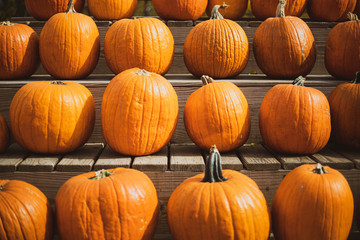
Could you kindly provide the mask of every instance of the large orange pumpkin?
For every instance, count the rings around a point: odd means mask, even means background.
[[[285,16],[284,9],[285,5],[285,1],[280,0],[277,10],[276,18],[270,17],[260,24],[254,35],[253,42],[253,50],[256,62],[260,69],[270,78],[294,78],[300,75],[304,76],[310,73],[315,63],[316,57],[316,49],[313,35],[310,29],[304,21],[297,17],[291,16]]]
[[[186,239],[191,240],[208,239],[206,240],[231,239],[237,240],[244,239],[254,239],[263,240],[268,239],[270,231],[270,219],[265,198],[255,182],[250,178],[240,172],[232,170],[226,170],[222,171],[221,166],[220,154],[214,146],[207,161],[205,174],[200,174],[187,179],[177,187],[171,195],[168,202],[167,211],[168,224],[172,235],[174,239]]]
[[[74,82],[44,81],[37,81],[26,84],[19,89],[13,98],[10,106],[9,117],[10,127],[15,140],[23,147],[33,152],[44,153],[65,153],[74,150],[84,144],[89,138],[94,127],[95,117],[95,105],[93,97],[89,90],[82,85]]]
[[[224,18],[234,20],[240,20],[245,13],[248,5],[248,0],[225,0],[227,1],[221,0],[209,0],[206,10],[207,15],[210,16],[214,6],[223,4],[225,2],[229,5],[228,7],[223,9],[219,9],[219,11]]]
[[[90,17],[80,13],[76,13],[73,7],[73,0],[70,0],[69,7],[65,13],[60,13],[56,14],[49,19],[44,26],[40,35],[40,39],[39,48],[41,61],[46,71],[55,78],[62,79],[77,79],[86,77],[93,71],[97,64],[100,50],[100,40],[98,28],[95,23]]]
[[[346,20],[348,12],[353,12],[354,8],[355,10],[356,2],[358,0],[308,0],[307,8],[307,12],[312,20],[323,21],[342,21]]]
[[[26,9],[31,16],[38,20],[48,20],[49,18],[57,13],[65,12],[68,6],[68,4],[69,0],[25,0],[25,5]],[[82,11],[84,6],[85,0],[74,0],[74,6],[77,12],[81,12]]]
[[[37,69],[40,63],[39,52],[39,38],[35,31],[30,27],[24,24],[13,23],[7,22],[0,22],[0,79],[6,79],[27,78],[33,74]]]
[[[143,173],[137,170],[124,168],[115,168],[117,169],[103,170],[96,172],[85,173],[75,176],[66,181],[60,188],[57,194],[55,202],[57,217],[57,223],[59,235],[63,239],[75,240],[96,239],[101,239],[108,240],[112,239],[133,240],[142,240],[151,239],[155,232],[158,216],[158,200],[156,190],[151,180]]]
[[[36,187],[28,183],[17,180],[0,180],[0,230],[0,239],[13,240],[51,240],[53,237],[53,225],[51,205],[45,195]]]
[[[307,164],[296,168],[286,175],[280,184],[273,199],[271,212],[272,218],[272,228],[276,239],[282,240],[289,239],[295,240],[314,239],[331,240],[335,239],[340,240],[346,240],[350,231],[352,225],[354,205],[352,193],[348,183],[342,174],[336,170],[329,167],[324,167],[320,164],[314,165]]]
[[[183,51],[185,64],[190,73],[198,77],[205,75],[215,78],[223,78],[234,77],[244,70],[249,58],[249,44],[247,36],[241,26],[237,23],[231,20],[223,18],[217,9],[228,7],[225,3],[224,5],[216,5],[213,10],[211,19],[200,23],[193,27],[186,38]]]
[[[270,17],[275,17],[276,15],[276,11],[279,1],[280,0],[266,0],[268,1],[260,0],[250,0],[251,5],[251,9],[254,16],[259,19],[264,20]],[[285,15],[288,16],[295,16],[300,17],[303,13],[305,11],[306,5],[308,0],[286,0],[285,11]]]
[[[101,109],[101,122],[104,139],[113,150],[126,155],[147,155],[158,151],[166,145],[170,140],[175,130],[178,117],[178,100],[177,95],[173,87],[165,78],[160,75],[136,68],[132,68],[121,73],[114,77],[106,88],[103,97]]]
[[[162,19],[169,20],[196,20],[201,17],[205,10],[207,6],[208,0],[152,0],[153,6],[156,12]]]
[[[247,101],[241,90],[233,83],[225,81],[214,82],[209,76],[203,76],[202,79],[204,85],[190,95],[186,102],[184,110],[184,121],[186,130],[189,136],[196,145],[203,149],[208,149],[215,144],[221,152],[229,151],[239,147],[245,143],[249,136],[250,130],[250,115]]]
[[[332,129],[331,134],[333,140],[338,144],[356,148],[360,148],[360,128],[357,121],[360,117],[360,110],[359,106],[360,100],[360,73],[358,72],[353,82],[347,83],[343,83],[336,87],[331,93],[328,98],[330,106],[331,118]]]
[[[124,18],[131,18],[134,14],[136,10],[137,6],[137,0],[88,0],[88,8],[90,12],[96,19],[101,20],[112,20]]]
[[[323,148],[327,143],[329,139],[331,130],[330,113],[330,108],[326,96],[319,90],[309,87],[304,87],[304,78],[300,77],[295,80],[293,84],[279,84],[271,88],[265,96],[260,107],[259,120],[260,133],[265,144],[271,149],[277,152],[293,154],[312,154],[317,152]]]
[[[4,117],[0,113],[0,153],[2,153],[6,151],[9,145],[10,140],[10,136],[8,126],[6,121]]]
[[[173,36],[168,27],[161,21],[155,18],[147,17],[148,18],[130,19],[123,19],[116,22],[110,27],[106,34],[104,44],[104,51],[107,64],[113,73],[117,74],[127,69],[136,67],[160,74],[165,74],[169,69],[173,60],[174,52],[174,41]]]
[[[325,52],[325,66],[328,72],[333,76],[337,78],[344,79],[352,79],[356,72],[360,71],[360,21],[357,15],[349,13],[348,17],[351,20],[346,22],[337,24],[334,28],[331,29],[327,38]]]

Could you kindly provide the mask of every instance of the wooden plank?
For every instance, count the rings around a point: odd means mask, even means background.
[[[109,169],[115,168],[119,167],[130,168],[132,160],[133,159],[129,156],[125,156],[113,151],[107,144],[104,149],[94,165],[94,170]]]
[[[304,155],[295,155],[276,153],[272,152],[272,153],[281,164],[283,169],[290,170],[295,168],[301,165],[306,164],[315,164],[316,162],[308,156]]]
[[[241,161],[234,150],[229,152],[221,153],[221,157],[222,169],[230,169],[234,170],[239,171],[243,169],[243,165]],[[205,159],[207,159],[209,155],[209,152],[204,152],[203,150],[203,155]]]
[[[85,145],[73,152],[65,155],[57,165],[56,168],[57,171],[70,172],[84,172],[91,171],[96,159],[97,159],[102,150],[103,150],[104,146],[103,144],[95,143],[87,143]]]
[[[248,145],[245,145],[238,149],[237,152],[244,165],[247,170],[273,170],[280,169],[281,165],[279,161],[268,151],[260,144],[252,144]]]
[[[356,168],[360,169],[360,154],[359,150],[351,149],[343,149],[335,148],[334,150],[348,159],[350,159],[354,164]]]
[[[150,155],[144,156],[135,157],[132,166],[133,169],[135,169],[143,171],[164,171],[168,170],[168,147],[166,146],[163,148],[158,152]]]
[[[349,159],[348,159],[342,155],[334,151],[329,148],[326,147],[317,153],[312,155],[312,158],[323,165],[330,166],[331,168],[340,169],[350,169],[354,168],[354,163]]]
[[[52,155],[36,154],[32,154],[19,164],[18,169],[20,171],[25,171],[36,172],[34,171],[41,172],[49,172],[54,170],[56,165],[59,161],[62,156],[63,155]]]
[[[0,154],[0,172],[12,172],[16,171],[17,168],[20,163],[29,155],[28,151],[22,148],[18,145],[18,144],[14,143],[9,146],[8,150],[4,154]]]
[[[203,172],[205,169],[205,165],[203,157],[200,148],[194,145],[180,145],[172,144],[170,150],[170,170],[173,171],[194,171]]]

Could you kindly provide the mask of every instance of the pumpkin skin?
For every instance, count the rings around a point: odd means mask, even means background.
[[[360,73],[357,73],[356,79],[352,82],[347,83],[343,83],[339,85],[334,89],[333,89],[328,98],[330,106],[332,130],[331,135],[332,140],[338,144],[350,147],[356,148],[360,148],[360,128],[358,127],[357,120],[360,116],[360,110],[358,104],[360,101]]]
[[[160,75],[136,68],[132,68],[122,72],[113,78],[105,90],[103,97],[101,109],[101,118],[102,132],[105,140],[110,147],[115,151],[125,155],[135,156],[152,154],[158,151],[166,145],[170,140],[175,130],[178,117],[178,100],[177,95],[173,87],[165,78]]]
[[[68,4],[69,0],[25,0],[25,6],[28,13],[33,17],[38,20],[48,20],[49,18],[57,13],[61,13],[66,11],[68,7]],[[83,10],[84,6],[85,0],[74,0],[74,6],[77,12],[81,12]]]
[[[245,13],[247,9],[248,4],[248,0],[227,0],[226,3],[230,6],[224,9],[219,9],[219,11],[224,18],[229,19],[236,21],[236,20],[240,20]],[[209,0],[206,10],[207,15],[210,16],[213,8],[216,5],[220,5],[224,3],[224,1],[222,0]]]
[[[39,189],[32,185],[23,181],[15,180],[0,180],[0,224],[1,228],[0,235],[0,239],[15,240],[51,240],[53,237],[53,232],[52,211],[51,206],[47,198]]]
[[[308,0],[307,11],[309,16],[312,20],[321,21],[342,21],[346,20],[348,12],[352,12],[355,8],[356,2],[358,0]]]
[[[156,190],[150,179],[143,173],[137,170],[124,168],[115,168],[117,169],[101,170],[94,174],[94,172],[86,173],[75,176],[66,181],[60,188],[57,194],[55,202],[57,217],[57,221],[58,231],[61,239],[67,240],[75,239],[79,240],[92,239],[102,239],[106,240],[115,239],[130,240],[151,239],[154,234],[156,228],[158,217],[158,200]]]
[[[163,75],[168,71],[172,63],[174,54],[174,41],[172,33],[164,23],[158,19],[147,17],[146,18],[134,19],[123,19],[116,22],[110,27],[106,34],[104,44],[104,51],[107,64],[113,73],[117,74],[125,70],[136,67]]]
[[[31,76],[37,69],[40,63],[39,52],[39,38],[35,31],[30,27],[24,24],[13,23],[7,22],[0,22],[0,79],[8,79],[27,78]]]
[[[10,141],[10,136],[8,126],[6,121],[4,117],[0,113],[0,153],[4,153],[7,149],[9,145]]]
[[[46,71],[51,75],[57,79],[78,79],[87,77],[92,72],[96,66],[98,61],[100,49],[100,40],[98,28],[95,23],[90,17],[80,13],[76,13],[72,6],[64,13],[60,13],[56,14],[49,19],[44,26],[40,35],[40,41],[39,48],[41,61]]]
[[[360,21],[355,14],[349,15],[350,21],[339,23],[331,29],[327,38],[325,52],[325,66],[328,72],[333,76],[337,78],[344,79],[353,79],[356,72],[360,71]]]
[[[20,88],[12,99],[9,112],[9,116],[10,128],[15,139],[20,146],[30,151],[38,153],[47,153],[54,154],[70,152],[83,145],[89,138],[94,127],[95,119],[95,105],[93,97],[89,90],[82,85],[74,82],[67,82],[35,81],[27,84]]]
[[[275,17],[276,15],[276,11],[279,1],[280,0],[269,0],[265,1],[261,0],[250,0],[252,13],[257,19],[264,20],[270,17]],[[285,11],[285,15],[288,16],[294,16],[301,17],[301,16],[305,10],[306,6],[308,0],[286,0]]]
[[[136,10],[137,6],[137,0],[88,0],[88,7],[90,12],[96,19],[101,20],[112,20],[126,18],[131,18],[134,14]]]
[[[292,170],[281,182],[275,194],[272,204],[271,214],[272,216],[272,228],[276,239],[290,239],[295,240],[314,239],[332,240],[330,239],[346,240],[350,231],[352,224],[354,205],[352,193],[348,183],[342,174],[336,170],[329,167],[323,167],[319,164],[318,166],[306,164]],[[312,172],[322,168],[328,173],[322,173]]]
[[[264,74],[271,78],[294,78],[300,75],[305,76],[310,73],[315,63],[316,57],[316,50],[314,38],[310,29],[304,21],[297,17],[291,16],[285,16],[283,11],[280,10],[283,3],[280,2],[278,6],[278,15],[274,18],[270,17],[260,24],[254,35],[253,42],[253,50],[256,62],[258,66]]]
[[[206,9],[209,0],[152,0],[153,6],[156,12],[162,19],[167,20],[196,20],[202,16]]]
[[[226,152],[237,148],[243,145],[248,139],[250,132],[250,115],[247,101],[241,90],[233,83],[226,81],[213,82],[211,78],[204,76],[202,78],[204,85],[190,95],[186,102],[184,110],[184,122],[187,133],[193,142],[202,149],[208,149],[215,144],[220,152]]]
[[[185,64],[190,73],[197,77],[204,75],[207,75],[213,78],[228,78],[233,77],[241,73],[246,66],[249,58],[249,44],[247,36],[241,26],[232,20],[224,19],[218,11],[219,7],[224,8],[228,5],[216,5],[211,19],[201,22],[191,29],[185,40],[183,52]]]
[[[212,149],[206,167],[206,172],[187,179],[174,190],[169,199],[167,207],[167,213],[168,223],[173,239],[187,239],[191,240],[206,239],[212,240],[221,239],[233,239],[237,240],[244,239],[268,239],[270,231],[270,219],[266,202],[264,196],[256,184],[252,179],[241,173],[233,170],[221,170],[220,154],[217,151]]]
[[[259,125],[262,138],[265,144],[271,149],[276,152],[291,154],[312,154],[321,150],[327,143],[329,139],[331,130],[330,113],[330,108],[326,96],[319,90],[312,88],[303,86],[303,79],[300,78],[294,83],[299,85],[285,84],[280,84],[276,85],[269,90],[265,96],[260,107],[259,116]]]

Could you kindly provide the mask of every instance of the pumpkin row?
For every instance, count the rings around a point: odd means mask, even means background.
[[[304,86],[305,79],[300,76],[291,84],[280,84],[271,88],[263,99],[259,114],[259,126],[262,139],[268,147],[277,152],[295,154],[314,154],[326,146],[332,132],[334,140],[339,144],[356,148],[360,147],[360,129],[357,123],[360,112],[358,105],[360,101],[360,74],[359,72],[353,82],[341,84],[332,91],[328,100],[323,93],[316,89]],[[170,141],[177,125],[179,111],[177,94],[171,84],[161,75],[136,68],[123,71],[113,78],[105,89],[101,106],[101,121],[102,133],[107,144],[115,151],[121,154],[135,156],[152,154],[160,150]],[[27,84],[20,88],[12,99],[9,112],[10,129],[17,143],[31,152],[56,154],[70,152],[81,146],[89,139],[95,124],[95,105],[93,97],[89,90],[81,84],[69,81],[35,81]],[[204,85],[192,93],[187,100],[184,109],[184,122],[187,133],[193,142],[202,149],[208,149],[215,144],[221,152],[230,151],[242,146],[249,138],[251,121],[247,100],[241,90],[234,84],[228,81],[215,81],[205,74],[202,79]],[[0,150],[7,150],[9,135],[4,118],[0,123]]]
[[[334,240],[347,240],[353,222],[354,200],[349,184],[341,173],[329,167],[306,164],[296,168],[286,175],[279,185],[273,200],[270,215],[265,197],[253,179],[237,171],[221,169],[221,156],[214,145],[207,160],[205,173],[196,175],[183,181],[172,193],[167,204],[167,222],[173,239],[208,240],[233,239],[246,240],[254,239],[267,240],[272,229],[276,239],[282,240],[289,239],[295,240],[312,239]],[[118,168],[81,174],[68,179],[58,190],[55,201],[56,216],[58,233],[62,239],[132,239],[151,239],[155,232],[159,215],[159,203],[155,186],[145,174],[137,170],[124,168]],[[46,196],[34,186],[18,180],[0,180],[0,238],[11,240],[26,239],[49,240],[53,238],[52,209]],[[359,197],[356,214],[360,230],[360,199]]]
[[[56,14],[49,19],[42,29],[39,40],[37,34],[28,26],[6,22],[0,24],[0,69],[0,79],[26,78],[33,74],[39,65],[39,56],[46,71],[56,79],[78,79],[87,77],[93,71],[97,64],[100,51],[100,41],[99,32],[94,21],[88,16],[76,12],[71,4],[66,12]],[[185,64],[190,73],[198,77],[205,75],[215,78],[231,78],[241,73],[248,63],[250,51],[248,39],[242,27],[234,21],[223,18],[219,11],[227,5],[215,5],[211,19],[197,24],[189,33],[185,40],[183,52]],[[285,16],[284,0],[279,2],[276,18],[267,18],[257,29],[253,39],[253,50],[256,62],[263,73],[272,78],[284,78],[293,79],[298,76],[305,76],[312,70],[316,59],[316,48],[314,38],[310,29],[304,21],[297,17]],[[104,53],[106,62],[112,72],[116,74],[130,68],[136,67],[163,75],[168,71],[171,66],[174,55],[174,39],[168,27],[158,19],[148,17],[137,19],[123,19],[116,22],[108,29],[104,42]],[[352,79],[355,73],[360,70],[360,22],[357,15],[349,13],[350,21],[338,24],[330,32],[328,36],[325,53],[325,65],[328,72],[337,78],[344,79]]]

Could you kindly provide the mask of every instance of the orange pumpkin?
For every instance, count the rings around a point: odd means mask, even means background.
[[[254,35],[253,42],[253,50],[256,62],[260,69],[270,78],[294,78],[300,75],[304,76],[310,73],[315,63],[316,57],[316,50],[314,38],[310,29],[304,21],[297,17],[291,16],[285,16],[285,1],[281,0],[279,1],[276,18],[270,17],[260,24]]]
[[[35,31],[30,27],[24,24],[12,23],[8,22],[0,22],[0,79],[6,79],[27,78],[31,76],[37,69],[40,63],[39,52],[39,38]]]
[[[245,239],[255,239],[264,240],[268,239],[270,231],[270,219],[265,198],[255,182],[250,178],[240,172],[232,170],[221,170],[220,154],[214,146],[210,151],[210,155],[207,161],[205,174],[200,174],[187,179],[174,190],[169,199],[167,207],[167,218],[171,234],[174,239],[185,239],[194,240],[205,239],[209,240],[222,239],[232,239],[236,240]]]
[[[236,20],[240,20],[245,13],[247,9],[248,4],[248,0],[228,0],[226,1],[225,2],[229,5],[228,7],[223,9],[219,9],[220,14],[224,17],[224,18],[229,19],[236,21]],[[207,15],[210,16],[213,8],[215,5],[219,5],[223,4],[224,0],[209,0],[206,10]]]
[[[237,76],[245,67],[249,58],[249,44],[248,39],[244,31],[240,25],[232,20],[224,19],[217,9],[228,7],[225,3],[224,5],[216,5],[213,10],[211,19],[200,23],[193,27],[187,36],[185,41],[183,53],[186,66],[190,73],[198,77],[205,75],[215,78],[227,78]]]
[[[153,6],[156,12],[162,19],[169,20],[196,20],[201,17],[205,10],[207,6],[208,0],[152,0]]]
[[[10,136],[8,126],[6,121],[4,117],[0,113],[0,153],[2,153],[6,151],[9,145],[10,140]]]
[[[90,12],[96,19],[101,20],[112,20],[126,18],[131,18],[134,14],[136,10],[137,6],[137,0],[88,0],[88,8]]]
[[[260,0],[250,0],[252,13],[257,19],[264,20],[270,17],[275,17],[276,15],[276,11],[279,1],[280,0],[266,0],[268,1]],[[301,17],[301,16],[305,10],[306,6],[306,4],[308,0],[286,0],[285,11],[285,15],[288,16],[294,16]]]
[[[44,26],[40,35],[40,39],[39,48],[41,61],[45,69],[49,74],[58,79],[78,79],[86,77],[93,71],[97,64],[100,50],[100,40],[98,28],[95,23],[90,17],[80,13],[76,13],[73,6],[73,0],[70,0],[69,7],[65,13],[60,13],[56,14],[49,19]]]
[[[324,167],[320,164],[314,165],[307,164],[296,168],[286,175],[280,184],[273,199],[271,212],[272,218],[272,228],[276,239],[282,240],[284,239],[301,240],[305,239],[342,240],[346,240],[350,231],[352,225],[354,205],[352,193],[348,183],[342,174],[336,170],[329,167]]]
[[[46,197],[39,189],[32,185],[23,181],[15,180],[0,180],[0,224],[1,228],[0,235],[0,239],[13,240],[20,240],[24,239],[31,240],[51,240],[53,237],[53,225],[51,205]]]
[[[55,202],[57,218],[57,223],[59,235],[63,239],[85,240],[86,239],[130,239],[132,240],[151,239],[154,234],[156,228],[158,216],[158,200],[156,190],[151,180],[143,173],[137,170],[124,168],[115,168],[117,169],[103,170],[82,174],[72,177],[63,184],[58,191]]]
[[[215,144],[221,152],[229,151],[239,147],[247,141],[250,131],[250,115],[247,101],[241,90],[233,83],[225,81],[214,82],[209,76],[203,76],[202,79],[204,85],[190,95],[186,102],[184,110],[184,122],[187,133],[193,142],[202,149],[208,149]]]
[[[89,90],[82,85],[74,82],[44,81],[35,81],[27,84],[20,88],[12,99],[10,107],[9,116],[10,127],[15,140],[24,148],[33,152],[42,153],[64,153],[72,151],[84,144],[89,138],[94,127],[95,117],[95,105],[93,97]]]
[[[101,122],[103,135],[106,142],[113,150],[122,154],[135,156],[142,155],[147,155],[158,151],[166,145],[170,140],[174,132],[177,123],[178,115],[178,100],[177,95],[173,87],[165,78],[160,75],[136,68],[132,68],[122,72],[113,78],[105,90],[103,97],[101,109]]]
[[[33,17],[38,20],[48,20],[49,18],[57,13],[61,13],[66,11],[68,4],[69,0],[25,0],[25,6],[28,13]],[[83,10],[84,6],[85,0],[75,0],[74,2],[74,6],[77,12],[81,12]]]
[[[337,78],[344,79],[352,79],[356,72],[360,71],[360,21],[357,16],[357,15],[349,13],[348,17],[351,20],[346,22],[337,24],[334,28],[331,29],[327,38],[325,52],[325,66],[328,72],[333,76]]]
[[[356,2],[358,0],[308,0],[307,11],[307,12],[309,16],[312,20],[321,21],[342,21],[346,20],[348,12],[352,12],[355,8]]]
[[[260,133],[265,144],[271,149],[277,152],[292,154],[312,154],[321,150],[327,143],[329,139],[331,130],[330,113],[330,108],[326,96],[319,90],[309,87],[304,87],[304,78],[300,77],[295,80],[293,84],[279,84],[271,88],[265,96],[260,107],[259,120]]]
[[[117,74],[127,69],[136,67],[160,74],[165,74],[169,69],[173,60],[174,52],[174,40],[172,34],[167,26],[161,21],[155,18],[147,17],[148,18],[132,19],[123,19],[116,22],[110,27],[106,34],[104,44],[104,51],[107,64],[113,73]]]

